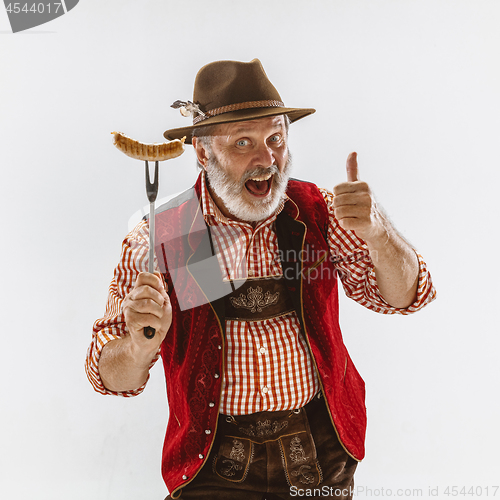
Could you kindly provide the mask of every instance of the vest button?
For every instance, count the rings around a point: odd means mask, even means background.
[[[215,403],[211,402],[209,404],[210,409],[211,407],[212,409],[215,405]]]
[[[208,435],[212,434],[211,433],[211,431],[212,430],[209,429],[205,430],[205,433]]]
[[[215,379],[218,379],[219,378],[219,374],[216,373],[214,376]]]
[[[184,475],[182,477],[183,480],[187,480],[188,478],[188,476]]]
[[[203,454],[199,454],[199,458],[202,459],[204,458],[204,455]]]

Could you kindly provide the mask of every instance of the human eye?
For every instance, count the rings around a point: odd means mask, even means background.
[[[282,138],[280,134],[276,134],[272,136],[271,136],[269,140],[269,142],[277,144],[276,143],[282,142],[281,141]]]
[[[244,147],[248,145],[249,143],[250,142],[246,139],[239,139],[236,143],[236,145],[240,147]]]

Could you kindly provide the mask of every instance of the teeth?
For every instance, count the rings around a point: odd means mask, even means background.
[[[270,173],[265,176],[255,177],[249,179],[249,180],[260,181],[264,181],[270,179],[272,175],[271,173]]]

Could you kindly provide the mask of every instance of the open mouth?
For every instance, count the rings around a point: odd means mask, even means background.
[[[258,176],[251,178],[245,182],[245,186],[248,192],[252,195],[258,197],[264,197],[268,195],[271,189],[272,183],[273,174],[269,174],[262,176]]]

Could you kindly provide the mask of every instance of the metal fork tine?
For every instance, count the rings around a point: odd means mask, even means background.
[[[149,165],[147,159],[145,162],[146,186],[146,190],[149,202],[154,202],[156,199],[158,191],[158,179],[159,163],[157,160],[155,163],[154,180],[152,184],[150,180]]]

